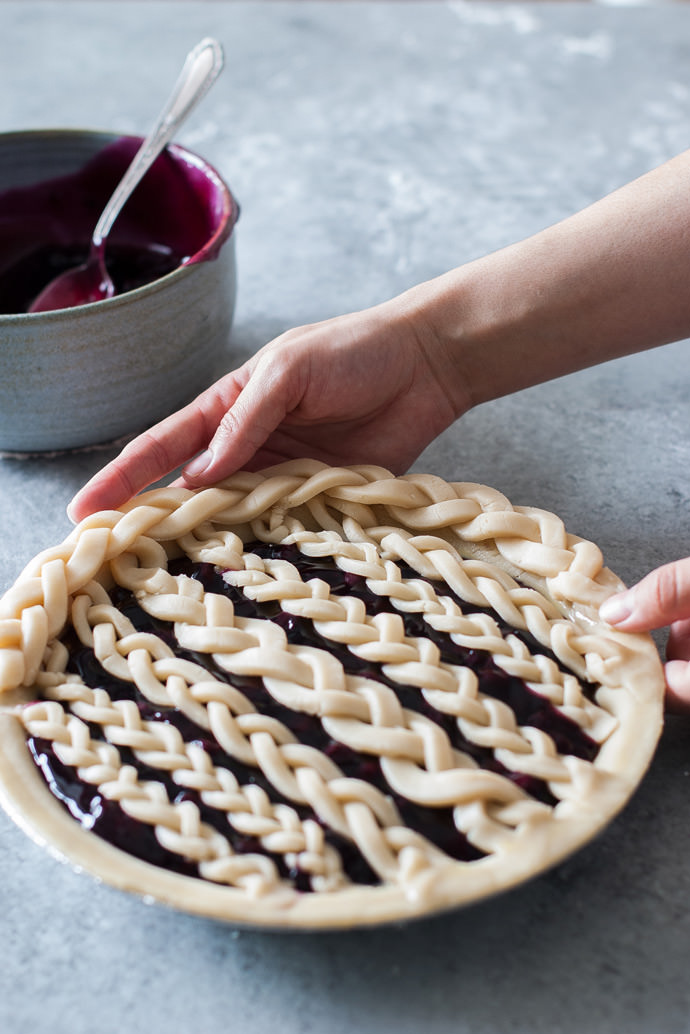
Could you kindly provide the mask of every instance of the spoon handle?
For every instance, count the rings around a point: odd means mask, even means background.
[[[154,126],[141,145],[136,155],[102,213],[94,230],[93,244],[98,250],[126,201],[138,183],[174,135],[178,127],[207,92],[223,68],[223,51],[221,45],[213,38],[206,38],[194,47],[187,56],[177,82]]]

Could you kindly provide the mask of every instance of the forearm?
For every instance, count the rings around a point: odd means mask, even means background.
[[[690,335],[690,156],[690,151],[569,219],[526,240],[436,278],[370,310],[295,329],[275,339],[184,408],[130,443],[75,499],[71,510],[76,519],[99,508],[118,505],[145,486],[199,454],[183,473],[188,484],[210,484],[244,465],[267,466],[282,459],[310,455],[334,464],[370,462],[405,470],[436,435],[476,404],[621,355]]]
[[[451,385],[458,416],[473,405],[617,357],[690,336],[690,156],[688,152],[569,218],[534,236],[412,289],[402,298],[425,343],[443,369],[444,380]]]

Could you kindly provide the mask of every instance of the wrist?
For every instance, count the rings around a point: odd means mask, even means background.
[[[382,306],[382,316],[398,327],[399,334],[410,338],[417,352],[446,397],[456,420],[478,403],[478,399],[466,369],[465,354],[470,348],[468,341],[469,334],[463,312],[470,304],[465,288],[466,272],[464,266],[412,287]]]
[[[477,405],[527,386],[534,363],[533,338],[530,333],[533,312],[525,292],[505,289],[502,252],[452,270],[410,289],[394,301],[399,311],[412,327],[419,346],[450,400],[456,418]]]

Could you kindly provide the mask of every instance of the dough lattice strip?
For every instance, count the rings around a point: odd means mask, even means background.
[[[338,851],[325,841],[322,827],[312,819],[300,819],[293,807],[272,803],[263,790],[254,785],[240,786],[230,770],[215,766],[201,746],[185,743],[173,727],[137,720],[136,706],[127,701],[111,701],[106,692],[70,682],[52,692],[63,699],[29,705],[22,715],[28,734],[51,741],[60,762],[77,770],[80,778],[108,799],[118,802],[126,814],[153,827],[163,848],[198,863],[202,877],[245,887],[250,883],[253,893],[265,893],[282,883],[274,863],[262,853],[235,854],[228,839],[201,819],[199,809],[193,802],[171,803],[162,784],[139,780],[135,767],[123,763],[118,748],[127,746],[142,764],[165,771],[178,787],[197,790],[203,804],[224,813],[233,829],[242,836],[256,837],[268,853],[284,856],[287,869],[297,868],[309,876],[314,890],[333,891],[347,883]],[[314,764],[306,763],[296,768],[301,797],[317,811],[327,812],[338,832],[352,839],[381,878],[402,882],[432,865],[445,864],[446,858],[422,837],[396,824],[395,810],[384,801],[376,801],[376,792],[340,775],[331,763],[328,781]],[[92,740],[88,723],[101,725],[105,740]],[[312,761],[307,750],[297,744],[305,762]],[[72,715],[63,708],[65,697],[71,701]],[[260,744],[257,753],[268,748],[265,742]]]
[[[442,731],[411,712],[403,715],[393,692],[379,685],[359,686],[355,693],[331,688],[343,678],[339,667],[335,679],[333,659],[323,654],[329,661],[327,677],[321,681],[330,688],[322,692],[319,708],[325,719],[324,724],[331,735],[355,748],[385,754],[407,753],[414,765],[422,764],[430,772],[457,767],[458,760]],[[237,736],[227,737],[227,715],[222,698],[227,691],[225,684],[211,683],[192,686],[188,690],[194,698],[191,706],[185,705],[184,692],[169,693],[175,680],[171,677],[180,661],[174,661],[172,673],[161,656],[151,658],[148,668],[142,665],[142,637],[124,636],[115,655],[115,634],[108,636],[102,634],[109,626],[105,621],[96,626],[96,640],[110,644],[110,654],[101,652],[100,657],[106,668],[121,677],[133,677],[142,691],[153,700],[175,704],[191,715],[202,694],[217,735],[235,755],[246,759],[248,752],[237,744]],[[517,731],[512,711],[495,701],[485,700],[483,706],[474,702],[481,710],[481,722],[467,723],[466,732],[482,745],[503,751],[514,770],[555,781],[570,780],[570,769],[556,757],[553,745],[547,735]],[[181,615],[175,612],[175,604],[180,603],[184,619],[197,618],[199,628],[182,622],[177,625],[178,639],[188,648],[212,653],[225,643],[219,643],[212,638],[217,634],[227,641],[228,627],[215,628],[220,612],[227,623],[229,602],[209,593],[205,594],[197,581],[168,575],[162,588],[182,590],[177,594],[169,590],[149,599],[144,592],[141,599],[144,606],[150,605],[158,617],[173,620]],[[352,719],[357,717],[371,724],[372,710],[356,706],[365,696],[380,722],[371,737],[362,739],[362,721],[353,742]],[[266,622],[244,621],[243,629],[254,627],[279,639],[281,649],[285,646],[283,632]],[[126,575],[120,570],[120,580],[136,584],[139,577],[145,580],[148,574],[130,567]],[[305,584],[294,579],[286,583],[300,599],[304,600]],[[254,671],[251,662],[242,665],[242,649],[230,666],[236,670]],[[437,691],[444,698],[439,705],[462,719],[462,710],[448,706],[449,693]],[[389,712],[388,723],[397,726],[386,739],[380,721],[385,712]],[[242,630],[244,653],[251,652],[251,634]],[[255,555],[249,554],[246,562],[256,570],[261,563]],[[102,607],[92,607],[89,613],[98,618],[106,616]],[[286,705],[299,711],[301,705],[288,695]],[[259,658],[259,674],[267,675],[265,659]],[[305,687],[313,696],[314,682],[307,678]],[[281,668],[285,658],[282,653],[277,668],[279,675],[285,674]],[[83,600],[76,600],[75,612],[83,611]],[[433,799],[433,790],[425,789],[427,803]],[[465,675],[476,681],[468,669],[457,669]],[[114,623],[121,622],[121,615],[114,610]],[[82,615],[74,621],[79,629],[84,619]],[[501,785],[498,800],[505,796],[505,786]],[[271,646],[263,639],[258,647]],[[156,679],[169,679],[166,686]],[[409,682],[409,667],[403,675]],[[389,616],[396,624],[399,619],[394,615]],[[137,646],[128,654],[129,644]],[[303,666],[304,672],[309,675],[309,666]],[[488,783],[497,782],[497,777],[491,777]],[[200,632],[201,639],[194,636],[194,631]],[[281,570],[285,570],[286,564],[280,561]],[[297,677],[297,670],[292,670],[292,678]],[[327,694],[331,704],[323,701]],[[346,714],[343,719],[343,701]],[[276,696],[281,699],[280,688]],[[241,717],[234,725],[241,724]],[[350,606],[358,602],[350,600]]]
[[[193,909],[253,923],[305,926],[380,921],[474,900],[542,871],[598,831],[627,799],[648,762],[661,722],[662,681],[656,652],[648,639],[614,632],[598,620],[598,604],[620,586],[596,546],[569,534],[558,517],[534,508],[516,507],[494,489],[415,474],[400,478],[372,465],[338,470],[307,459],[259,473],[242,472],[210,490],[153,489],[121,509],[88,517],[64,542],[34,558],[0,602],[0,735],[5,736],[0,791],[15,810],[36,800],[35,827],[58,850],[92,872]],[[31,756],[50,783],[53,765],[58,796],[79,777],[85,801],[102,792],[104,809],[92,832],[113,840],[113,850],[85,831],[75,835],[72,818],[52,797]],[[134,822],[133,858],[117,830],[118,808]],[[154,838],[175,858],[168,876],[155,869],[161,856]],[[381,885],[367,884],[362,858]],[[181,874],[197,873],[216,889]],[[230,570],[222,589],[218,570]]]
[[[468,668],[438,664],[438,650],[427,640],[405,638],[402,623],[393,616],[374,618],[367,616],[360,600],[331,594],[325,584],[313,578],[306,583],[294,566],[283,560],[261,561],[252,553],[242,555],[243,570],[225,573],[226,580],[257,602],[277,601],[286,612],[312,620],[325,639],[346,644],[355,655],[385,664],[384,672],[396,682],[418,685],[438,710],[459,716],[483,729],[490,724],[493,712],[486,709],[485,698],[477,697],[476,680]],[[396,607],[403,596],[405,613],[418,612],[432,628],[448,634],[460,645],[489,652],[503,670],[524,680],[529,687],[546,698],[595,739],[604,739],[615,725],[610,715],[584,696],[579,681],[543,655],[533,655],[517,636],[503,637],[496,622],[487,614],[464,614],[448,596],[439,597],[433,587],[419,579],[403,580],[397,565],[390,562],[374,564],[370,556],[361,566],[351,561],[341,563],[336,544],[331,544],[330,554],[322,548],[318,555],[332,557],[341,568],[363,576],[368,573],[367,585],[377,596],[387,596]],[[210,653],[222,648],[220,642],[206,646]],[[537,609],[530,592],[527,610]],[[517,751],[529,749],[525,737],[521,748],[516,740]],[[462,729],[471,741],[476,742],[470,731]]]
[[[395,807],[377,789],[359,780],[345,778],[335,765],[316,749],[296,742],[288,730],[276,721],[256,712],[236,689],[207,678],[186,688],[206,703],[206,725],[229,754],[246,764],[258,767],[282,795],[300,804],[306,804],[338,834],[352,840],[380,876],[395,881],[406,878],[405,874],[438,862],[442,856],[426,839],[401,826]],[[208,758],[193,744],[187,744],[170,724],[142,721],[133,701],[111,701],[104,690],[92,690],[74,676],[64,681],[55,673],[42,679],[44,695],[68,705],[81,722],[100,725],[107,743],[131,749],[142,763],[169,773],[174,782],[181,786],[197,785],[202,758],[206,775],[223,783],[229,777],[214,767],[210,776]],[[179,706],[184,713],[190,713],[180,687],[179,660],[174,658],[173,669],[155,696],[160,704]],[[322,842],[321,854],[327,853],[319,868],[310,865],[323,889],[334,882],[335,874],[331,848]],[[236,810],[227,817],[237,832],[246,832],[248,810],[239,808],[235,797]],[[316,855],[316,837],[308,821],[304,825],[310,833],[302,835],[310,856]],[[275,851],[280,838],[273,827],[271,841]],[[132,664],[131,672],[137,682],[137,664]],[[166,695],[171,683],[177,683],[173,694]],[[233,716],[227,698],[240,713]],[[92,608],[104,618],[104,607]],[[213,796],[213,806],[219,806],[220,796]],[[145,651],[137,647],[138,662]],[[201,799],[212,789],[206,784]],[[277,815],[288,814],[277,805]],[[295,813],[291,810],[291,824],[295,823]],[[118,678],[128,673],[118,670]]]
[[[346,675],[340,663],[324,650],[288,645],[284,631],[269,621],[246,618],[234,619],[242,638],[230,641],[227,626],[216,628],[212,622],[220,609],[226,622],[231,618],[226,602],[191,579],[170,577],[170,588],[181,587],[184,592],[140,597],[142,607],[175,624],[176,638],[183,648],[211,654],[216,664],[236,675],[260,676],[274,698],[290,710],[318,714],[328,734],[357,752],[404,757],[430,773],[474,766],[474,762],[453,748],[446,733],[431,721],[401,707],[393,690],[378,682]],[[396,615],[380,615],[385,621],[371,620],[371,626],[379,632],[374,655],[364,651],[365,658],[382,662],[384,674],[401,683],[421,686],[425,694],[435,691],[434,700],[441,711],[457,717],[465,738],[484,747],[507,752],[513,771],[549,781],[563,797],[572,776],[548,735],[518,728],[511,708],[477,693],[477,678],[469,669],[438,665],[438,648],[427,640],[401,642],[402,622]],[[104,622],[96,626],[94,639],[97,655],[107,670],[124,678],[133,677],[142,693],[155,700],[172,702],[164,681],[169,673],[182,675],[183,666],[178,660],[152,657],[148,665],[142,656],[141,637],[117,640],[113,626]],[[297,602],[314,602],[310,587],[325,589],[325,583],[288,581],[294,595],[285,600],[280,591],[283,580],[260,583],[273,589],[270,599],[279,598],[285,610],[290,610],[298,588],[302,595]],[[502,777],[494,776],[486,783],[501,800],[507,792]],[[335,609],[342,610],[336,598],[323,601]],[[220,727],[215,731],[221,742],[230,744]],[[186,592],[193,590],[197,597],[192,608]],[[214,686],[209,683],[207,701],[211,702]],[[129,658],[126,653],[131,642],[136,647]],[[223,688],[215,702],[222,704]],[[388,643],[379,634],[389,632]]]
[[[307,460],[295,463],[290,475],[238,474],[227,485],[193,493],[183,489],[158,490],[132,502],[125,513],[112,511],[87,518],[61,545],[38,555],[0,602],[0,690],[30,684],[36,663],[65,613],[65,594],[72,594],[91,580],[108,561],[140,547],[140,539],[150,536],[158,541],[175,541],[196,533],[204,525],[249,524],[259,536],[277,542],[290,533],[291,509],[318,502],[324,525],[341,533],[343,526],[355,527],[362,540],[377,544],[377,530],[394,518],[408,536],[421,528],[445,535],[453,549],[459,540],[485,544],[510,560],[518,542],[523,548],[520,558],[522,568],[544,578],[554,598],[589,605],[604,598],[618,584],[604,569],[598,548],[566,534],[559,518],[541,511],[514,508],[501,494],[483,486],[447,483],[425,474],[396,478],[379,467],[329,468]],[[27,634],[23,613],[34,607],[45,610],[49,620],[46,629],[32,628],[33,635]]]

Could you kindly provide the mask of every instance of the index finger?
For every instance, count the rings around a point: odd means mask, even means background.
[[[72,520],[78,521],[98,510],[118,507],[143,489],[171,472],[205,447],[212,437],[224,413],[232,404],[240,389],[240,384],[234,375],[230,375],[210,388],[185,407],[147,430],[125,446],[118,456],[103,468],[77,493],[68,506],[67,511]]]
[[[690,617],[690,558],[685,558],[665,565],[651,572],[633,587],[607,600],[600,609],[600,616],[609,623],[627,631],[650,631]]]

